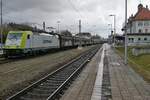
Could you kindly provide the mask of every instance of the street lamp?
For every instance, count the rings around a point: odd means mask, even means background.
[[[107,25],[111,27],[110,31],[111,30],[110,38],[108,39],[110,39],[109,42],[112,43],[113,39],[113,33],[112,24],[109,24]]]
[[[127,0],[125,0],[125,52],[124,61],[126,65],[127,63],[127,44],[128,46],[127,39]]]
[[[109,24],[107,25],[111,27],[111,33],[112,31],[112,24]]]
[[[116,28],[116,15],[114,14],[110,14],[112,15],[108,15],[114,17],[114,43],[115,45],[115,40]]]

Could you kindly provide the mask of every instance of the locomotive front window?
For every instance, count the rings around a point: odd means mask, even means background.
[[[22,33],[9,33],[8,35],[8,39],[11,40],[15,39],[16,40],[20,39],[22,37]]]
[[[19,46],[21,42],[21,38],[23,34],[24,33],[9,33],[7,37],[6,45],[10,45],[8,46],[14,45]]]

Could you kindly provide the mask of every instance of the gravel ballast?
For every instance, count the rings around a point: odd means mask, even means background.
[[[48,54],[44,56],[36,57],[32,59],[26,59],[18,61],[8,63],[0,65],[0,99],[2,99],[6,98],[16,92],[38,80],[40,78],[48,74],[57,69],[67,62],[79,55],[83,52],[93,47],[91,46],[89,47],[85,47],[82,49],[73,49],[64,51],[51,54]]]

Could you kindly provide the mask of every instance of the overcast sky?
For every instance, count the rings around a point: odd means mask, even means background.
[[[57,21],[60,21],[60,28],[61,30],[68,29],[73,32],[78,32],[78,20],[81,19],[82,21],[82,31],[86,32],[90,32],[98,34],[104,37],[107,37],[110,32],[108,24],[113,24],[113,17],[108,16],[111,14],[115,14],[117,16],[116,23],[117,29],[117,33],[121,33],[122,23],[123,25],[124,19],[124,10],[125,0],[3,0],[3,2],[4,22],[8,22],[11,21],[19,23],[24,22],[36,23],[40,24],[44,21],[46,22],[46,26],[52,27],[56,27],[57,29]],[[128,16],[132,14],[132,13],[135,14],[137,10],[137,7],[140,2],[145,6],[147,5],[150,6],[150,4],[149,0],[128,0]]]

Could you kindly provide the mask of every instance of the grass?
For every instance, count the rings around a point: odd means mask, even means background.
[[[143,77],[146,81],[150,82],[150,54],[145,54],[137,56],[132,55],[132,48],[134,47],[129,47],[128,50],[128,58],[129,66],[130,64],[132,68]],[[122,47],[116,47],[117,52],[122,58],[124,55],[124,48]]]

